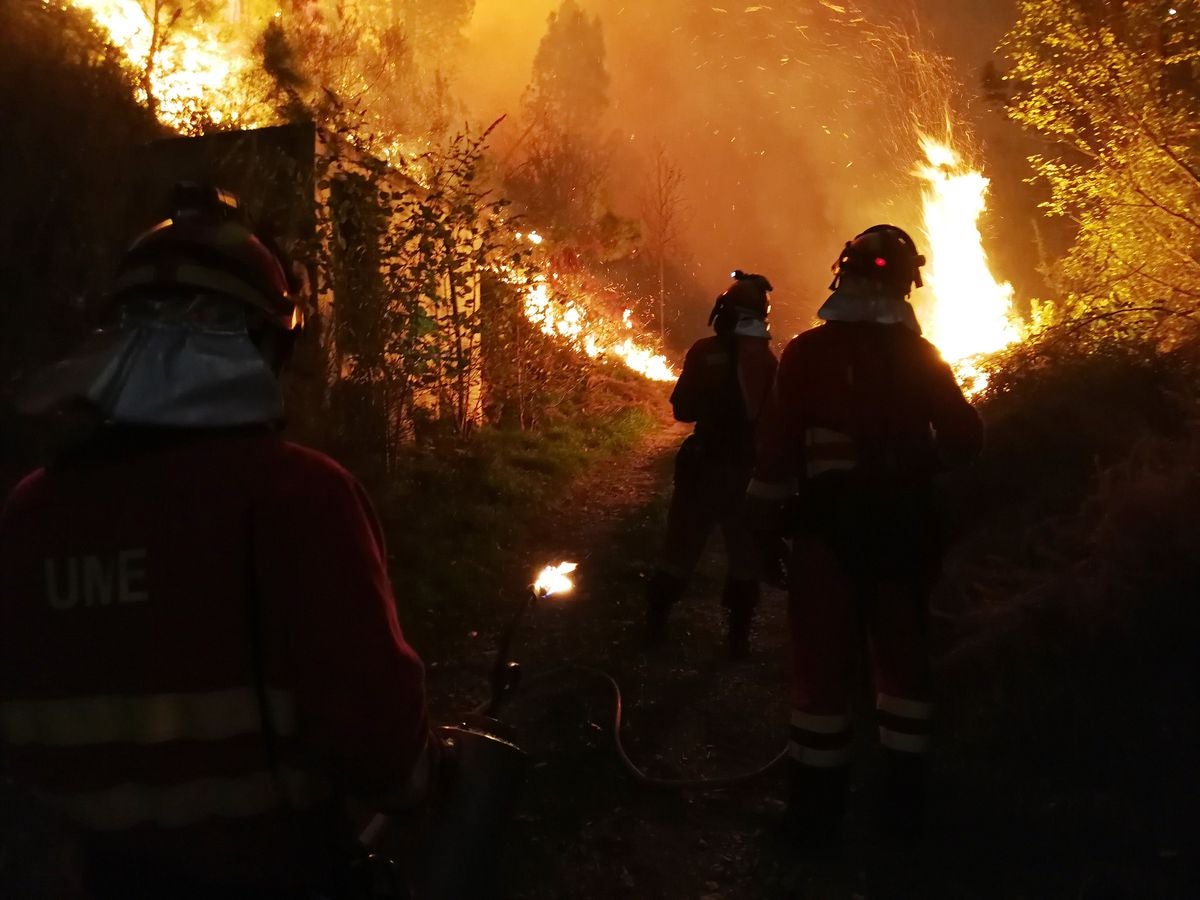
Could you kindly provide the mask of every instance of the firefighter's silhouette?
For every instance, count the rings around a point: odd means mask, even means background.
[[[202,185],[178,187],[169,217],[137,240],[121,263],[111,298],[111,319],[86,350],[57,369],[39,401],[91,413],[96,430],[13,490],[0,518],[0,754],[9,777],[40,792],[79,831],[85,886],[92,899],[153,897],[196,898],[350,896],[350,833],[344,802],[351,795],[377,808],[402,807],[426,793],[439,754],[427,724],[422,664],[399,630],[379,527],[359,482],[326,456],[283,440],[277,431],[284,412],[278,375],[300,330],[302,308],[282,257],[244,219],[231,196]]]
[[[732,285],[718,297],[708,320],[716,333],[695,343],[687,353],[681,375],[670,398],[676,420],[695,423],[694,432],[683,443],[676,458],[674,486],[663,549],[647,590],[647,641],[653,647],[667,641],[669,612],[682,596],[712,530],[721,529],[728,560],[722,600],[728,615],[728,650],[734,658],[747,654],[753,615],[759,596],[760,553],[742,519],[741,508],[753,467],[756,426],[766,402],[777,364],[770,346],[768,294],[773,288],[765,277],[736,271]]]
[[[820,844],[836,838],[847,800],[851,739],[850,697],[852,676],[865,634],[876,693],[878,735],[885,757],[884,824],[899,836],[918,834],[923,816],[925,754],[929,746],[932,705],[926,638],[927,595],[939,567],[942,539],[932,497],[933,477],[948,466],[971,460],[981,448],[982,424],[936,349],[924,339],[907,298],[925,262],[909,236],[896,226],[877,225],[856,236],[836,259],[832,294],[817,313],[824,323],[795,337],[782,353],[774,392],[764,417],[758,462],[748,492],[748,507],[760,523],[777,518],[793,539],[789,614],[794,672],[791,722],[789,819],[807,841]]]

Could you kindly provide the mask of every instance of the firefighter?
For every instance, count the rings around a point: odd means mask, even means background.
[[[138,239],[121,262],[111,297],[111,320],[90,348],[57,371],[51,397],[91,411],[102,424],[85,440],[19,483],[0,513],[0,757],[12,781],[33,788],[70,822],[82,861],[82,880],[91,898],[346,897],[353,841],[345,813],[348,797],[387,810],[406,808],[424,797],[440,757],[427,723],[423,667],[398,626],[380,528],[361,485],[328,456],[282,440],[280,374],[303,322],[295,277],[241,216],[232,196],[187,184],[178,188],[171,216]]]
[[[654,647],[667,641],[669,612],[682,595],[712,530],[719,526],[724,540],[728,563],[722,602],[728,613],[728,649],[732,658],[743,658],[748,652],[753,613],[759,598],[760,555],[740,514],[754,462],[755,431],[774,377],[777,361],[771,349],[767,321],[771,285],[765,276],[734,271],[734,283],[718,297],[707,322],[716,333],[695,343],[685,357],[683,371],[670,398],[676,420],[695,424],[694,432],[683,442],[675,461],[674,489],[668,514],[666,534],[659,562],[649,581],[647,603],[647,642]]]
[[[824,323],[795,337],[784,350],[767,412],[748,506],[755,519],[785,526],[793,541],[789,614],[794,673],[791,724],[789,821],[809,844],[834,842],[847,800],[851,738],[849,707],[853,672],[865,634],[876,695],[878,734],[885,758],[882,825],[899,838],[919,834],[923,815],[925,755],[929,747],[932,706],[926,634],[927,598],[938,568],[942,542],[932,496],[932,479],[944,468],[971,460],[982,447],[982,423],[934,346],[923,338],[908,297],[924,263],[909,235],[895,226],[878,224],[850,240],[834,264],[833,292],[817,314]]]

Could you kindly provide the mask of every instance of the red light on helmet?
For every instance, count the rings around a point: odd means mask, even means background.
[[[875,266],[881,268],[887,266],[887,262],[885,258],[881,257],[875,257],[874,262]]]

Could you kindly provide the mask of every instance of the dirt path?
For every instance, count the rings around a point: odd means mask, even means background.
[[[548,513],[529,566],[567,558],[578,562],[577,589],[570,600],[536,611],[517,657],[523,661],[527,686],[506,714],[534,758],[523,806],[513,833],[509,893],[513,898],[702,897],[750,898],[763,896],[760,879],[765,800],[780,790],[776,778],[748,790],[678,793],[641,788],[626,774],[613,751],[609,731],[613,709],[607,686],[597,679],[567,673],[539,682],[538,676],[568,661],[605,669],[624,689],[626,746],[633,757],[653,775],[671,777],[723,774],[757,767],[780,749],[784,717],[783,614],[781,596],[770,597],[756,633],[754,659],[733,666],[724,659],[724,617],[718,599],[723,574],[715,540],[685,603],[675,616],[673,647],[650,657],[641,647],[644,586],[660,542],[674,451],[689,429],[665,422],[634,456],[602,460]]]
[[[873,900],[877,898],[1171,898],[1188,896],[1184,858],[1174,849],[1121,847],[1119,829],[1096,827],[1096,812],[1048,784],[1026,780],[1033,767],[1024,748],[956,745],[953,734],[944,734],[934,760],[931,834],[917,849],[902,850],[880,843],[873,827],[875,749],[869,716],[860,720],[851,810],[844,845],[833,857],[817,861],[799,859],[775,834],[784,788],[781,770],[735,788],[680,792],[643,788],[620,766],[609,735],[613,709],[609,688],[599,679],[555,671],[566,662],[601,667],[617,679],[625,695],[625,747],[652,776],[685,777],[722,775],[757,768],[782,747],[787,715],[787,650],[784,595],[768,590],[755,631],[753,658],[736,665],[725,660],[719,592],[723,573],[715,539],[673,624],[673,643],[653,656],[641,648],[644,586],[661,538],[673,453],[687,429],[665,422],[634,455],[600,460],[551,508],[520,565],[531,573],[548,561],[577,560],[577,589],[571,599],[535,610],[514,652],[524,666],[525,686],[503,714],[532,758],[529,778],[509,840],[507,896],[516,900],[631,898],[686,900]],[[478,700],[492,645],[481,635],[475,661],[435,677],[435,695],[454,710]],[[992,730],[1003,736],[1005,714],[972,695],[949,717],[993,717]],[[954,720],[942,724],[947,733],[959,727]],[[859,706],[871,705],[864,688]]]

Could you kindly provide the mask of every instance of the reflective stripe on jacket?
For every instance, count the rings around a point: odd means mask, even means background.
[[[982,447],[982,426],[977,413],[965,399],[951,370],[931,344],[902,325],[830,322],[796,336],[783,352],[775,385],[762,425],[755,478],[761,485],[784,484],[836,470],[857,470],[864,475],[911,483],[926,480],[945,464],[972,459]]]
[[[422,665],[399,631],[379,527],[359,483],[327,457],[267,435],[180,436],[129,439],[25,479],[0,513],[0,753],[10,776],[39,790],[113,853],[207,881],[256,882],[276,886],[314,883],[340,863],[349,835],[338,800],[344,789],[371,798],[408,796],[427,770],[427,734]]]

